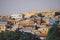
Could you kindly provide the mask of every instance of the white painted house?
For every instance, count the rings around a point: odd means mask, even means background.
[[[16,20],[21,20],[22,18],[22,14],[13,14],[12,13],[11,18],[14,18]]]

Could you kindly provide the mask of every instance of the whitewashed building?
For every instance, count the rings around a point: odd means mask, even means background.
[[[22,18],[22,14],[13,14],[12,13],[11,18],[17,20],[21,20]]]

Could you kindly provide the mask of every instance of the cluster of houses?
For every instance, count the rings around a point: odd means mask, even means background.
[[[45,35],[45,37],[48,31],[48,30],[51,27],[51,25],[53,25],[56,21],[59,21],[59,24],[60,24],[60,13],[59,10],[44,10],[44,11],[39,11],[39,10],[36,10],[36,11],[29,11],[29,12],[25,12],[23,14],[12,14],[9,17],[7,17],[7,20],[4,22],[3,23],[0,22],[0,31],[12,30],[13,31],[19,28],[20,29],[20,31],[24,31],[24,32],[31,32],[31,33],[35,33],[35,34],[39,35],[39,34],[43,36]],[[40,16],[38,16],[38,14],[42,14],[43,17]],[[43,19],[41,20],[41,19]],[[41,21],[43,21],[41,22]],[[44,35],[43,34],[44,34]]]

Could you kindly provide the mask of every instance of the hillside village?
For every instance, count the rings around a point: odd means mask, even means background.
[[[13,31],[17,29],[19,29],[21,31],[25,32],[29,32],[33,34],[37,34],[38,36],[45,37],[46,36],[49,29],[49,27],[50,29],[52,25],[57,21],[59,21],[59,28],[60,26],[60,10],[36,10],[34,11],[30,11],[24,12],[21,14],[12,14],[8,16],[0,16],[0,21],[4,20],[4,22],[0,23],[0,32],[3,31],[4,31],[8,30]]]

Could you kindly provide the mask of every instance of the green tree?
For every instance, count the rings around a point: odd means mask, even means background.
[[[41,17],[41,21],[40,24],[43,22],[42,17],[44,17],[41,12],[40,14],[39,12],[38,16]]]
[[[41,40],[38,38],[34,35],[30,33],[25,32],[21,32],[18,30],[14,30],[16,31],[10,31],[0,32],[0,40]]]
[[[50,28],[46,37],[46,40],[60,40],[60,28],[59,28],[57,23],[51,26],[53,27]]]
[[[22,14],[22,19],[25,20],[25,14]]]

